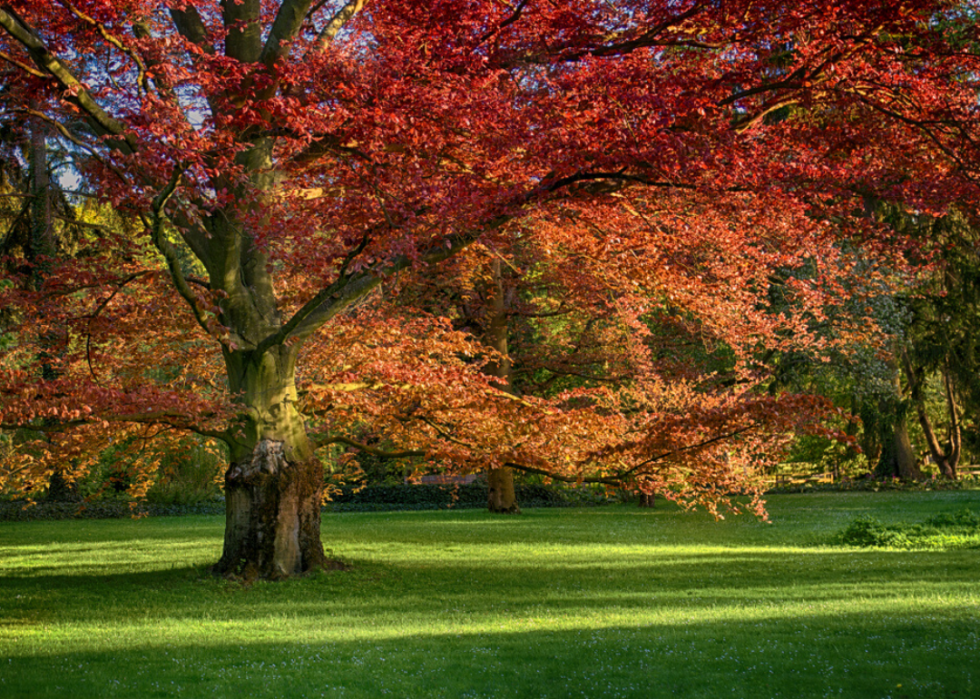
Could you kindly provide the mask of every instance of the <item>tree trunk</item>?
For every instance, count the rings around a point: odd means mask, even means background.
[[[48,170],[48,149],[46,127],[35,119],[30,126],[30,232],[27,253],[31,266],[31,285],[37,292],[42,289],[50,273],[52,261],[57,252],[54,232],[51,183]],[[41,336],[41,350],[38,355],[41,377],[45,381],[55,380],[61,376],[56,364],[67,343],[67,336],[63,329],[48,327]],[[65,477],[65,469],[55,466],[49,479],[47,497],[48,501],[71,502],[80,500],[77,484]]]
[[[513,470],[507,466],[488,470],[488,510],[493,513],[506,514],[520,514],[520,509],[517,503],[513,474]]]
[[[944,475],[953,480],[958,478],[957,468],[962,449],[962,438],[960,425],[959,410],[956,399],[950,370],[947,364],[943,370],[944,385],[946,390],[947,406],[950,421],[949,430],[949,450],[946,460],[947,471]]]
[[[880,477],[897,477],[905,479],[913,479],[921,476],[915,460],[915,455],[909,437],[907,421],[903,408],[899,408],[899,414],[890,426],[883,426],[883,431],[891,432],[883,438],[878,462],[875,472]]]
[[[272,160],[273,139],[260,137],[235,158],[250,174],[252,191],[242,193],[239,202],[206,218],[207,235],[195,241],[208,272],[211,289],[222,290],[220,322],[229,330],[230,341],[222,346],[230,394],[237,399],[240,417],[227,436],[230,449],[230,464],[225,476],[226,524],[223,555],[212,569],[216,574],[275,580],[328,566],[320,536],[320,516],[323,486],[323,468],[309,439],[304,418],[297,409],[296,364],[300,343],[275,340],[284,325],[266,255],[256,243],[250,227],[241,220],[246,209],[261,216],[265,200],[272,196],[276,175]],[[238,184],[218,178],[219,184],[234,192]],[[179,277],[171,265],[171,274]]]
[[[925,379],[922,368],[916,368],[906,354],[904,358],[904,366],[910,386],[911,399],[914,404],[920,425],[922,429],[930,456],[944,477],[955,479],[957,466],[961,450],[960,443],[961,439],[958,410],[948,370],[944,367],[942,372],[943,376],[947,411],[950,421],[947,448],[941,446],[926,408],[925,399]]]
[[[915,455],[910,441],[906,415],[903,409],[895,425],[892,452],[892,457],[894,461],[894,471],[898,477],[909,480],[921,478],[921,473],[916,463]]]
[[[235,575],[251,578],[278,579],[328,566],[320,537],[320,515],[323,485],[323,466],[313,453],[302,417],[295,408],[296,392],[294,377],[296,353],[291,347],[276,346],[259,355],[248,352],[226,352],[226,362],[233,392],[241,392],[247,412],[239,433],[233,441],[231,463],[225,477],[226,525],[223,555],[213,569],[216,574]]]
[[[894,419],[891,425],[883,425],[883,432],[891,433],[883,435],[881,456],[876,471],[879,476],[913,479],[921,478],[921,473],[918,468],[908,432],[907,414],[910,402],[902,399],[901,380],[899,368],[896,363],[892,368],[895,391]],[[892,411],[882,410],[885,414]]]
[[[223,556],[213,569],[216,574],[240,575],[248,579],[257,578],[278,579],[326,567],[327,561],[320,538],[320,510],[322,498],[323,467],[317,459],[311,459],[301,462],[290,462],[286,456],[289,447],[283,440],[263,439],[255,446],[251,458],[232,464],[226,475],[226,525]]]
[[[484,335],[484,343],[499,353],[499,357],[488,363],[484,371],[496,379],[495,384],[502,390],[512,394],[516,393],[512,381],[512,367],[508,352],[508,340],[509,326],[506,308],[506,303],[500,259],[494,259],[491,264],[492,280],[490,303],[488,305],[488,318]],[[488,510],[493,513],[512,514],[520,514],[520,509],[517,503],[513,469],[506,467],[489,469],[488,476]]]
[[[655,493],[647,493],[642,491],[639,493],[638,504],[639,508],[655,508],[656,501],[656,497]]]

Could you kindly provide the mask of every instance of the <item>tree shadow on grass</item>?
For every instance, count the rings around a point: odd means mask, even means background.
[[[505,608],[514,614],[587,614],[600,609],[604,614],[687,612],[730,606],[767,606],[805,603],[847,607],[857,598],[870,601],[903,597],[913,586],[917,594],[968,594],[976,586],[976,558],[973,552],[903,552],[823,549],[768,555],[730,551],[594,563],[568,554],[551,560],[503,561],[466,557],[395,562],[346,559],[354,568],[349,572],[328,572],[284,583],[259,583],[250,587],[213,578],[205,565],[138,572],[113,573],[111,568],[66,574],[56,566],[38,566],[0,578],[0,625],[18,619],[29,622],[89,624],[112,617],[174,620],[217,619],[238,623],[273,615],[301,616],[331,626],[335,617],[352,615],[416,618],[453,612],[489,619]]]
[[[662,544],[657,516],[618,512],[572,522],[548,515],[484,527],[487,514],[360,519],[355,527],[324,521],[325,541],[340,540],[336,553],[355,566],[352,571],[248,587],[211,578],[204,565],[161,565],[151,555],[218,557],[221,521],[191,520],[187,529],[172,522],[72,529],[24,529],[1,550],[26,552],[0,579],[0,663],[0,696],[383,696],[639,696],[903,696],[976,696],[973,663],[980,636],[975,590],[976,552],[909,552],[782,548],[768,551],[724,530],[710,530],[728,545],[700,551]],[[606,550],[595,540],[625,532],[636,537],[617,551]],[[61,538],[50,545],[32,545],[31,538],[51,531]],[[681,532],[690,539],[706,528],[697,522]],[[615,526],[591,530],[601,520]],[[83,553],[89,562],[71,567]],[[757,531],[751,522],[737,531]]]
[[[289,641],[267,641],[260,636],[230,639],[218,629],[207,641],[145,638],[137,647],[65,653],[51,648],[7,658],[0,679],[2,696],[208,697],[571,697],[717,697],[820,696],[965,697],[978,695],[977,672],[964,658],[975,657],[978,647],[975,618],[955,621],[903,616],[869,619],[863,614],[828,616],[813,615],[773,616],[755,620],[607,626],[592,628],[496,631],[490,625],[470,632],[371,636],[371,629],[358,629],[360,638],[328,637],[282,619]]]

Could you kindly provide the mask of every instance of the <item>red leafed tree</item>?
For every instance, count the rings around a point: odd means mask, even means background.
[[[957,4],[920,0],[902,3],[655,0],[493,2],[489,0],[14,0],[0,4],[0,54],[22,100],[10,107],[86,153],[81,176],[103,200],[143,224],[137,238],[103,232],[91,255],[47,270],[44,288],[6,287],[21,323],[3,374],[3,428],[30,424],[50,435],[46,449],[80,456],[100,434],[152,424],[193,430],[225,440],[230,449],[224,553],[215,571],[282,577],[325,564],[318,525],[323,475],[315,445],[345,439],[344,426],[376,421],[412,450],[459,464],[515,465],[564,477],[651,483],[706,502],[747,483],[742,458],[720,448],[743,438],[743,455],[794,424],[799,411],[750,390],[762,378],[752,350],[808,338],[803,320],[764,312],[767,271],[818,259],[821,273],[793,288],[799,307],[818,317],[843,220],[867,194],[936,209],[971,186],[976,69],[957,26]],[[608,265],[631,337],[643,338],[650,309],[677,308],[708,342],[729,342],[736,356],[732,375],[706,391],[705,377],[639,375],[619,391],[585,385],[545,399],[508,395],[472,361],[472,338],[425,317],[400,318],[369,299],[399,272],[441,265],[474,243],[531,235],[542,248],[562,230],[575,231],[593,269]],[[47,379],[30,370],[34,313],[69,330],[57,378]],[[623,286],[632,278],[644,293],[627,297]],[[651,345],[634,339],[640,361]],[[463,439],[458,415],[472,416]]]
[[[689,194],[675,203],[688,209],[682,217],[650,210],[650,203],[632,196],[618,216],[604,208],[594,212],[596,197],[584,208],[564,203],[552,218],[536,218],[533,230],[519,230],[508,236],[489,236],[437,270],[420,269],[388,285],[387,295],[403,306],[445,318],[474,339],[471,362],[479,362],[504,401],[524,416],[507,420],[539,425],[548,417],[533,414],[532,406],[548,415],[569,415],[568,406],[589,406],[606,418],[590,424],[579,416],[575,439],[557,441],[545,431],[534,451],[543,473],[570,480],[588,478],[677,494],[677,486],[664,464],[639,469],[650,450],[634,452],[635,461],[598,458],[601,449],[636,439],[640,432],[672,435],[659,449],[671,453],[673,466],[680,466],[679,448],[692,450],[690,467],[704,471],[711,454],[703,448],[712,435],[727,434],[714,455],[732,467],[735,452],[744,453],[746,444],[730,415],[718,423],[729,427],[697,438],[645,422],[654,415],[695,413],[719,398],[730,403],[733,412],[745,410],[768,375],[761,364],[757,333],[765,332],[774,350],[777,333],[806,333],[801,314],[813,311],[803,302],[792,315],[776,317],[758,291],[769,289],[768,276],[780,262],[759,248],[768,236],[785,256],[784,232],[740,225],[737,230],[755,230],[751,242],[732,232],[731,225],[743,211],[768,209],[764,202],[751,203],[741,194],[732,201],[699,202]],[[494,452],[474,460],[489,467],[489,510],[503,512],[517,510],[512,470],[529,468],[529,456],[508,455],[509,444],[496,441]],[[386,429],[403,433],[406,424],[438,423],[445,433],[465,434],[467,425],[486,423],[487,418],[461,414],[459,407],[433,415],[416,409],[412,418],[393,410],[385,413],[397,423]],[[546,464],[602,462],[585,477],[579,472],[564,473]],[[676,227],[690,227],[696,218],[697,235],[676,236]],[[526,446],[527,436],[512,440]],[[594,453],[564,454],[570,449]],[[796,225],[809,226],[803,217]]]

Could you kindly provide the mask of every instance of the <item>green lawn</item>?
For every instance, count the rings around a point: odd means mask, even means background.
[[[938,512],[980,508],[980,492],[818,494],[771,497],[772,525],[739,516],[715,523],[708,516],[665,507],[649,512],[626,507],[528,511],[520,517],[495,517],[479,511],[372,514],[326,514],[323,525],[324,543],[353,570],[246,588],[207,576],[205,567],[219,556],[223,521],[215,517],[0,523],[0,697],[92,696],[394,697],[975,697],[980,696],[980,549],[905,551],[834,547],[829,541],[858,515],[872,514],[885,522],[918,522]]]

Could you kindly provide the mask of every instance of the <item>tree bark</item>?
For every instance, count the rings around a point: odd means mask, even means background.
[[[880,459],[876,470],[878,475],[887,477],[891,476],[906,479],[919,479],[922,475],[918,468],[908,432],[907,414],[909,406],[909,401],[903,399],[900,371],[897,363],[892,366],[895,391],[894,419],[891,426],[890,435],[885,435],[882,441],[882,449]]]
[[[488,510],[493,513],[504,514],[520,514],[520,509],[517,503],[513,472],[510,467],[499,467],[501,468],[490,469],[488,475]]]
[[[499,389],[515,395],[512,379],[512,366],[508,351],[508,341],[509,327],[501,263],[498,257],[491,262],[492,285],[488,307],[488,316],[484,338],[484,343],[500,355],[486,365],[485,372],[496,379],[495,384]],[[491,468],[488,473],[488,510],[493,513],[510,514],[520,514],[520,509],[517,503],[513,469],[507,467]]]
[[[915,455],[909,437],[907,419],[904,409],[902,410],[895,426],[892,450],[892,456],[894,460],[894,468],[897,475],[903,479],[921,479],[921,474],[916,463]]]
[[[251,458],[232,464],[226,475],[226,524],[223,555],[213,569],[216,574],[241,576],[247,579],[279,579],[327,567],[328,563],[320,538],[320,509],[322,498],[323,467],[316,458],[294,463],[286,457],[289,447],[284,440],[263,439],[255,445]]]
[[[949,372],[945,366],[942,371],[947,411],[950,420],[949,425],[947,448],[943,448],[940,444],[931,420],[926,409],[924,389],[925,378],[922,373],[923,370],[912,365],[911,361],[906,354],[904,358],[905,369],[911,388],[911,395],[930,455],[944,477],[956,480],[957,474],[956,470],[961,452],[961,436],[958,409]]]
[[[46,278],[51,259],[56,253],[53,224],[51,186],[48,170],[47,156],[48,152],[45,127],[35,121],[31,121],[31,145],[30,182],[31,208],[30,223],[30,253],[33,266],[34,286],[39,289]]]
[[[231,464],[225,476],[226,526],[223,555],[212,570],[218,574],[255,578],[278,579],[329,566],[320,538],[320,513],[323,485],[323,467],[313,452],[302,417],[295,407],[295,349],[279,345],[262,353],[244,352],[226,352],[226,362],[233,392],[241,392],[247,413],[233,439]]]
[[[947,471],[943,474],[954,480],[958,478],[957,468],[962,449],[962,438],[960,425],[959,410],[956,400],[951,372],[948,366],[944,366],[943,375],[947,406],[950,421],[949,430],[949,442],[950,448],[946,460]]]
[[[54,228],[52,185],[49,174],[47,128],[37,120],[32,120],[30,124],[30,231],[27,253],[31,266],[31,285],[37,291],[41,291],[50,273],[52,261],[57,253]],[[47,381],[59,378],[60,373],[56,367],[56,361],[63,352],[67,341],[66,332],[56,327],[47,327],[41,336],[41,350],[38,355],[42,379]],[[49,479],[47,497],[51,501],[73,502],[80,499],[77,484],[65,477],[65,469],[55,466]]]

